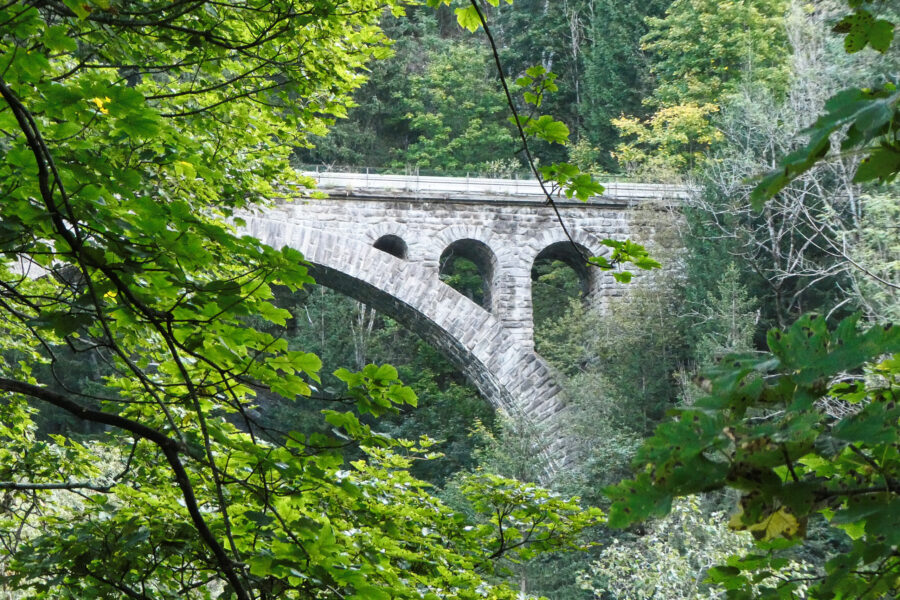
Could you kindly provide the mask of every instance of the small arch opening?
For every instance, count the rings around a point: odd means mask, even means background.
[[[373,245],[374,248],[392,255],[401,259],[407,259],[408,253],[408,249],[407,245],[403,239],[396,235],[390,234],[382,236],[375,241]]]
[[[535,259],[531,269],[533,320],[536,331],[563,316],[573,300],[585,298],[590,291],[593,274],[584,257],[592,256],[590,251],[583,246],[566,241],[552,244],[541,251]]]
[[[439,266],[440,279],[487,310],[492,310],[492,293],[496,261],[495,255],[487,245],[477,240],[471,239],[461,239],[449,244],[440,257]]]

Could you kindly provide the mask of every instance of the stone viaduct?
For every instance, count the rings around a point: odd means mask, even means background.
[[[565,404],[551,368],[534,351],[531,286],[533,264],[540,258],[558,259],[570,265],[579,275],[587,300],[602,305],[624,291],[609,275],[586,267],[583,259],[565,235],[552,207],[545,202],[535,181],[328,173],[305,173],[315,178],[324,198],[299,197],[281,202],[273,209],[245,216],[245,232],[274,247],[290,246],[302,251],[317,282],[369,305],[425,338],[459,368],[494,406],[517,418],[553,430],[553,417]],[[636,239],[633,218],[635,205],[649,201],[675,203],[685,195],[685,189],[662,185],[610,183],[605,194],[586,203],[561,199],[556,207],[580,250],[592,256],[606,252],[600,239]],[[442,282],[439,277],[443,265],[454,256],[467,258],[477,265],[483,280],[484,302],[481,306]],[[552,433],[550,458],[564,464],[564,451]]]

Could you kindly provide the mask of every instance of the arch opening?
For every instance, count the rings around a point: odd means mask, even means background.
[[[472,239],[460,239],[449,244],[441,255],[439,262],[439,273],[440,279],[487,310],[492,312],[494,293],[493,295],[494,282],[497,260],[492,250],[485,243]]]
[[[391,234],[387,234],[378,238],[373,245],[374,248],[405,260],[408,256],[408,248],[406,242],[399,236]]]
[[[585,256],[590,256],[591,252],[582,245],[573,246],[572,242],[562,241],[549,245],[536,256],[531,268],[533,320],[536,333],[545,325],[559,318],[565,314],[572,300],[583,299],[590,293],[594,274],[585,261]]]

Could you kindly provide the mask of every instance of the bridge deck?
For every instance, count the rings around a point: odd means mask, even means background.
[[[545,197],[536,179],[503,179],[406,175],[304,171],[303,175],[313,177],[322,191],[355,196],[389,197],[393,199],[464,200],[485,202],[494,201],[531,203],[544,201]],[[689,187],[684,185],[620,182],[601,182],[606,189],[603,195],[590,198],[588,204],[623,203],[656,200],[669,202],[683,200],[688,197]],[[559,194],[558,201],[562,203],[583,204]],[[548,192],[557,194],[547,183]]]

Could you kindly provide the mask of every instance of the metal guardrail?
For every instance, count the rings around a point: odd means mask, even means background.
[[[523,169],[516,171],[502,170],[498,171],[488,170],[460,170],[422,169],[413,166],[405,168],[389,167],[373,167],[358,165],[339,165],[304,163],[292,163],[295,169],[302,172],[329,173],[337,173],[408,176],[425,177],[448,177],[486,179],[535,180],[533,174],[530,170]],[[641,183],[642,181],[627,175],[600,172],[591,174],[598,180],[614,182],[630,182]]]
[[[500,199],[507,200],[533,200],[543,197],[543,192],[537,179],[506,179],[479,177],[459,177],[387,174],[378,173],[329,171],[302,171],[303,175],[311,177],[317,181],[318,187],[324,191],[331,189],[340,189],[352,194],[374,193],[381,196],[390,193],[407,194],[424,198],[466,198],[482,200]],[[592,198],[591,201],[618,200],[626,201],[654,199],[665,200],[682,200],[688,197],[690,190],[688,186],[665,184],[607,181],[601,181],[606,190],[603,196]],[[570,201],[562,195],[560,201]]]

